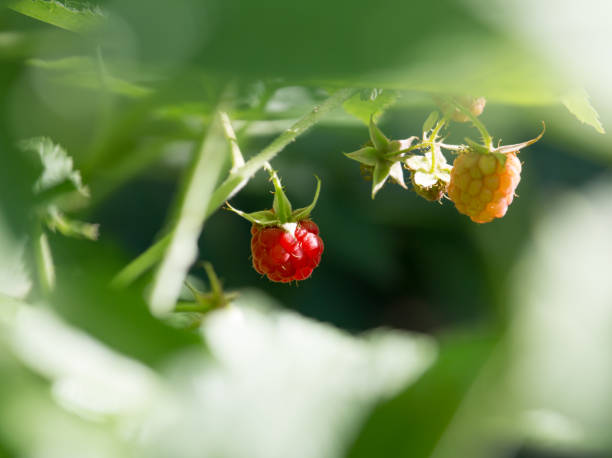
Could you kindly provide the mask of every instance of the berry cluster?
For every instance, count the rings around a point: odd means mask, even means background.
[[[372,181],[372,199],[389,180],[407,189],[403,169],[409,169],[411,183],[418,195],[430,201],[440,201],[447,193],[459,212],[468,216],[476,223],[485,223],[504,216],[514,197],[514,193],[520,180],[521,164],[517,157],[518,151],[540,140],[543,132],[536,138],[519,144],[494,147],[492,138],[477,117],[484,109],[486,99],[470,97],[442,97],[437,100],[443,112],[442,118],[438,112],[431,113],[423,125],[421,138],[414,136],[401,140],[389,140],[371,118],[369,126],[370,139],[362,148],[346,155],[359,163],[364,178]],[[272,209],[247,213],[237,210],[228,204],[228,208],[251,222],[251,243],[252,263],[255,270],[272,281],[286,283],[308,279],[320,262],[324,247],[317,225],[309,218],[318,198],[320,187],[319,179],[313,202],[308,206],[294,211],[284,192],[277,174],[268,163],[267,168],[275,189]],[[442,131],[452,119],[457,122],[471,121],[480,132],[484,145],[466,138],[468,145],[453,145],[442,142]],[[459,155],[452,165],[448,163],[443,153],[443,148]]]
[[[359,163],[363,175],[372,180],[372,199],[389,179],[405,188],[402,166],[410,171],[410,180],[416,193],[427,200],[438,201],[447,194],[459,212],[468,216],[476,223],[485,223],[504,216],[514,197],[515,190],[520,180],[521,165],[516,153],[540,139],[544,132],[534,139],[518,144],[493,147],[493,139],[477,116],[481,114],[487,101],[481,97],[440,97],[435,98],[443,112],[442,118],[436,110],[429,115],[423,126],[421,139],[415,136],[402,140],[390,140],[381,132],[371,118],[369,128],[370,140],[360,149],[346,155]],[[443,142],[441,131],[452,121],[459,122],[471,121],[480,132],[484,145],[466,138],[468,145],[454,145]],[[458,155],[452,166],[447,162],[442,149],[446,149]]]
[[[324,246],[319,234],[319,227],[312,220],[303,220],[296,224],[294,233],[281,227],[266,227],[255,224],[252,225],[251,232],[252,236],[251,243],[252,260],[254,269],[272,281],[285,283],[307,279],[320,261]]]

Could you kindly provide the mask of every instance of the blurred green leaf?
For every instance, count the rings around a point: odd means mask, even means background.
[[[394,457],[425,458],[430,457],[440,437],[445,430],[491,351],[495,342],[494,337],[480,333],[446,336],[440,340],[440,347],[438,360],[415,384],[406,389],[395,398],[380,405],[375,409],[352,446],[347,456],[353,458],[379,456],[383,449],[385,455]]]
[[[73,32],[82,33],[90,32],[101,27],[106,20],[105,14],[97,7],[93,7],[83,2],[82,3],[54,0],[9,0],[8,7],[17,12],[41,21]]]
[[[394,104],[398,96],[395,91],[383,90],[379,95],[377,92],[376,96],[369,97],[364,101],[360,94],[356,94],[344,103],[343,107],[346,112],[354,116],[360,120],[366,125],[368,125],[372,116],[375,121],[377,121],[387,108]]]
[[[21,149],[28,152],[32,152],[37,154],[42,166],[42,172],[40,177],[33,186],[34,191],[37,193],[48,191],[65,183],[69,183],[74,189],[84,196],[88,196],[89,192],[86,186],[83,185],[81,175],[79,171],[74,169],[73,160],[60,145],[56,144],[48,137],[39,137],[20,141],[19,145]]]
[[[396,331],[378,330],[359,337],[351,336],[328,325],[306,319],[294,313],[274,307],[269,298],[255,291],[244,291],[236,301],[236,306],[212,313],[204,322],[202,332],[211,350],[213,361],[203,361],[198,354],[186,355],[172,366],[169,376],[180,398],[181,414],[150,435],[149,456],[181,456],[187,458],[205,456],[230,456],[234,458],[278,458],[290,455],[305,458],[319,458],[323,456],[340,456],[367,412],[378,402],[394,395],[401,387],[414,382],[435,358],[435,344],[429,337]],[[160,419],[171,413],[170,406],[160,406],[156,413]],[[376,377],[363,376],[376,373]],[[291,421],[286,420],[290,411]]]
[[[32,282],[31,277],[26,260],[26,247],[25,238],[21,240],[12,235],[5,219],[4,215],[0,212],[0,252],[2,255],[2,262],[0,262],[0,295],[20,299],[24,298],[29,292],[32,286]]]
[[[113,93],[129,97],[143,97],[152,93],[151,89],[145,86],[133,83],[110,74],[105,66],[104,75],[101,75],[101,70],[95,60],[89,57],[81,56],[74,56],[54,60],[32,59],[28,60],[29,65],[38,69],[46,71],[45,75],[53,82],[59,84],[70,87],[81,87],[87,89],[109,91]]]
[[[583,89],[580,90],[575,90],[568,93],[561,98],[562,102],[566,107],[578,120],[591,126],[598,132],[605,135],[605,131],[601,123],[597,112],[590,102],[588,93]]]
[[[440,116],[438,111],[433,111],[427,118],[423,125],[422,131],[425,133],[429,132],[433,127],[436,122]]]

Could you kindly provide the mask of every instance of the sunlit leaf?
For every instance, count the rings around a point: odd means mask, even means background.
[[[572,91],[566,94],[561,98],[562,102],[565,106],[578,120],[591,126],[599,133],[604,134],[605,132],[600,120],[597,112],[590,102],[588,93],[583,89]]]
[[[78,87],[95,90],[102,90],[129,97],[143,97],[152,93],[151,89],[143,85],[137,84],[118,77],[109,72],[108,68],[104,67],[104,75],[100,74],[101,70],[95,60],[88,57],[74,56],[55,60],[32,59],[28,61],[29,65],[42,71],[45,71],[45,76],[49,78],[53,83],[60,84],[69,87]]]
[[[388,108],[397,100],[398,96],[395,91],[388,90],[384,90],[374,97],[369,97],[364,101],[360,94],[357,94],[345,102],[344,101],[343,107],[346,112],[354,116],[368,126],[371,116],[376,122],[384,112]]]
[[[9,0],[7,6],[17,12],[41,21],[73,32],[82,33],[94,31],[103,25],[106,20],[106,16],[101,9],[82,3],[54,0]],[[76,8],[78,4],[81,8]]]

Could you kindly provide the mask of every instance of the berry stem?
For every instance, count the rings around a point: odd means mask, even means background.
[[[447,97],[447,101],[455,107],[470,119],[476,129],[478,129],[481,135],[483,141],[487,149],[490,150],[493,148],[493,141],[492,137],[489,133],[484,125],[477,117],[473,115],[469,109],[468,109],[451,97]]]
[[[436,169],[437,155],[436,146],[435,142],[439,132],[441,128],[445,125],[446,121],[446,116],[437,123],[428,139],[427,144],[430,150],[431,154],[431,160],[432,164],[430,173],[434,173]]]

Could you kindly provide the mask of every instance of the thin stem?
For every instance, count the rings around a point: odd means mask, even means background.
[[[447,100],[449,102],[470,119],[473,124],[479,131],[487,149],[491,150],[493,146],[493,141],[492,137],[487,130],[483,123],[475,116],[471,112],[471,111],[459,103],[452,97],[448,97]]]
[[[424,143],[418,143],[418,144],[410,146],[410,147],[399,151],[395,151],[384,154],[383,157],[388,158],[394,158],[402,155],[417,149],[421,149],[425,147],[427,145]]]
[[[113,279],[110,286],[117,288],[123,288],[134,282],[138,277],[151,268],[161,259],[165,250],[169,244],[171,234],[168,233],[152,245],[144,252],[122,269]]]
[[[223,129],[226,137],[230,145],[231,157],[232,161],[232,165],[230,173],[234,172],[244,165],[245,162],[241,151],[238,142],[236,135],[233,128],[229,117],[226,112],[222,111],[219,113]]]
[[[226,180],[221,184],[213,194],[207,212],[207,217],[211,214],[227,200],[231,198],[244,187],[250,178],[268,162],[270,161],[290,143],[296,140],[297,137],[304,133],[328,113],[339,106],[346,100],[354,95],[357,91],[356,89],[349,88],[339,90],[330,97],[321,105],[313,108],[310,112],[299,120],[291,127],[285,131],[280,135],[258,154],[250,159],[239,169],[235,172],[230,174]]]
[[[174,309],[175,312],[191,312],[204,313],[211,310],[213,308],[209,306],[204,306],[196,303],[184,302],[179,302]]]
[[[193,262],[197,259],[198,252],[197,241],[200,236],[206,216],[207,207],[217,182],[221,175],[228,152],[220,117],[217,113],[202,140],[183,181],[181,194],[175,203],[175,216],[172,222],[172,231],[168,247],[163,253],[162,259],[155,275],[150,293],[149,300],[152,313],[159,316],[171,312],[179,296],[184,279]],[[219,108],[224,108],[227,104],[227,90],[219,101]]]
[[[337,91],[324,102],[299,120],[295,124],[280,135],[258,154],[252,158],[234,172],[230,174],[227,178],[213,193],[209,201],[205,216],[205,219],[209,216],[244,187],[250,178],[300,135],[304,133],[328,113],[339,106],[356,93],[358,89],[346,88]],[[116,284],[118,278],[122,280],[119,284],[125,286],[132,282],[155,264],[160,259],[169,243],[172,233],[168,233],[161,238],[118,273],[112,284]]]
[[[428,146],[431,152],[431,158],[432,164],[431,169],[431,173],[435,172],[436,167],[437,155],[435,141],[440,130],[446,122],[446,118],[443,118],[438,122],[429,137],[428,142]]]
[[[55,288],[55,269],[52,255],[47,236],[39,226],[35,231],[34,235],[35,251],[36,262],[38,273],[39,283],[44,294],[48,294]]]

